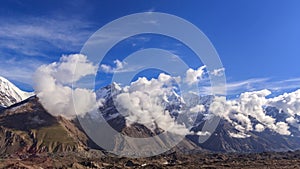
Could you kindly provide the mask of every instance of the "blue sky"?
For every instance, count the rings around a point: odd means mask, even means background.
[[[10,1],[0,1],[0,76],[4,76],[15,83],[23,90],[32,90],[32,82],[31,75],[38,66],[56,61],[64,54],[78,53],[85,42],[96,30],[113,20],[132,13],[152,11],[157,12],[163,12],[176,15],[189,21],[194,24],[205,33],[215,47],[226,70],[227,83],[233,94],[244,91],[268,88],[282,92],[298,88],[300,81],[300,71],[299,67],[300,55],[300,1],[294,0],[287,1],[267,0],[240,1],[236,0],[220,1],[185,1],[181,0],[151,1],[130,0],[91,1],[87,2],[79,0],[75,1],[32,1],[28,0],[24,1],[14,0]],[[174,40],[154,35],[141,35],[141,41],[137,36],[134,40],[137,45],[130,47],[126,41],[119,44],[109,53],[107,62],[123,57],[138,49],[153,47],[159,47],[169,50],[176,50],[179,55],[188,59],[192,57],[192,53],[184,47],[172,46]]]

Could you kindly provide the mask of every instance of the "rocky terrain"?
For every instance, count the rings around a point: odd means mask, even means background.
[[[112,155],[97,155],[91,152],[88,154],[66,153],[44,154],[35,154],[24,156],[16,156],[14,155],[1,158],[0,168],[21,168],[25,169],[52,168],[76,168],[80,169],[89,168],[140,168],[150,169],[169,168],[193,168],[197,169],[202,168],[208,169],[229,168],[244,168],[248,169],[253,168],[259,168],[266,169],[272,168],[276,169],[295,168],[300,168],[300,151],[295,152],[267,153],[237,154],[239,153],[202,153],[190,154],[172,153],[146,158],[140,158],[136,159],[130,158],[119,158]]]

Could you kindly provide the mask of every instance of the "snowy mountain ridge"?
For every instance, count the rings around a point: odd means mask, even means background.
[[[5,78],[0,76],[0,106],[5,107],[7,107],[19,102],[20,102],[34,95],[34,93],[30,92],[26,92],[21,90],[8,80]]]

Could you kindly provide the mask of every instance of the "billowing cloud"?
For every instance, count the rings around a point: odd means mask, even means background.
[[[294,117],[293,116],[289,116],[291,117],[286,118],[286,122],[290,124],[291,126],[296,127],[300,132],[300,121]]]
[[[262,132],[265,128],[269,128],[269,129],[278,133],[282,135],[290,135],[289,126],[285,121],[277,122],[276,123],[276,119],[266,114],[264,107],[269,106],[272,99],[265,98],[272,93],[268,90],[260,90],[262,91],[246,92],[241,94],[240,97],[234,100],[227,100],[223,97],[216,97],[210,106],[209,111],[214,114],[221,117],[234,125],[235,129],[239,130],[240,132],[245,134],[248,131],[252,131],[254,126],[253,121],[252,123],[251,118],[252,118],[259,122],[259,124],[255,125],[255,131]],[[238,135],[232,134],[233,137]]]
[[[115,103],[118,110],[124,115],[128,126],[134,123],[139,123],[144,125],[150,129],[154,131],[158,127],[166,131],[182,135],[185,135],[189,133],[189,129],[188,129],[182,124],[178,124],[175,120],[175,118],[171,116],[169,111],[166,108],[166,102],[168,102],[168,98],[172,97],[175,93],[174,94],[172,83],[174,83],[174,80],[171,76],[161,73],[157,79],[148,80],[145,78],[140,78],[129,86],[124,87],[123,92],[116,96]]]
[[[79,88],[73,89],[70,87],[72,83],[77,81],[86,75],[95,74],[97,70],[97,67],[87,60],[86,56],[79,54],[67,55],[62,56],[59,62],[55,62],[48,65],[43,65],[38,68],[34,75],[35,86],[34,86],[36,95],[40,100],[44,107],[53,115],[58,116],[62,116],[67,118],[71,118],[75,117],[75,109],[77,114],[83,114],[96,108],[98,104],[96,101],[96,97],[95,93],[87,89],[83,89]],[[77,98],[75,103],[72,96],[72,95]],[[76,75],[74,73],[76,67]]]
[[[284,93],[284,94],[277,97],[272,98],[268,100],[268,104],[272,106],[276,107],[281,110],[287,113],[292,116],[299,115],[300,117],[300,89],[294,92],[288,93]]]
[[[206,65],[205,67],[205,65],[200,67],[196,70],[189,68],[186,72],[186,79],[185,79],[187,83],[191,85],[191,84],[195,84],[196,83],[200,80],[201,80],[205,72]]]
[[[289,125],[287,123],[283,122],[277,122],[275,126],[276,126],[275,131],[282,135],[290,135],[291,133],[289,130]]]
[[[264,131],[265,127],[261,124],[256,124],[255,127],[255,131],[260,132]]]

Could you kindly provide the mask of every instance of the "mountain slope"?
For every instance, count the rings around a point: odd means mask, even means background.
[[[5,107],[9,106],[26,99],[31,96],[34,94],[32,93],[22,91],[17,87],[9,81],[6,79],[0,76],[0,106]]]
[[[37,97],[31,97],[26,100],[5,109],[0,115],[0,154],[25,153],[59,152],[82,151],[87,148],[87,137],[71,122],[61,117],[54,117],[47,112],[39,102]]]
[[[240,138],[232,137],[230,133],[236,133],[237,131],[230,123],[225,120],[221,120],[217,128],[210,138],[205,142],[201,144],[197,144],[198,137],[192,136],[186,136],[191,140],[199,146],[203,148],[211,151],[222,152],[239,152],[243,153],[250,152],[257,152],[274,151],[278,152],[281,151],[285,151],[296,150],[300,149],[299,137],[291,136],[285,136],[274,132],[267,129],[266,131],[262,132],[249,132],[250,137]]]

